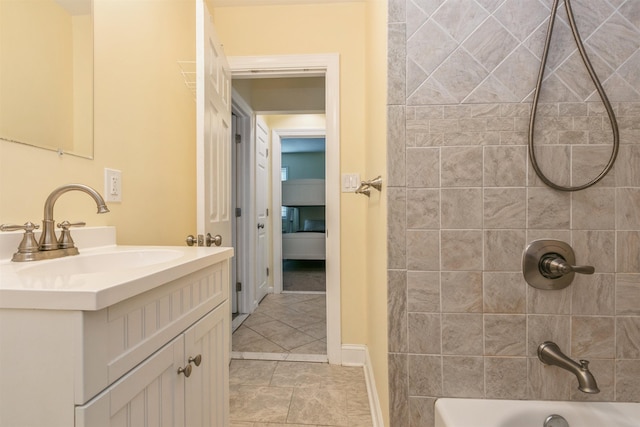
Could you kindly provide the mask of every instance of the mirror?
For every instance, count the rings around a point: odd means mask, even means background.
[[[0,139],[29,145],[87,158],[93,158],[93,25],[91,0],[0,0]]]

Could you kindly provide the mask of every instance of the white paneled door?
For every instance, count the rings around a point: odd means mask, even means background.
[[[268,289],[268,280],[267,259],[269,247],[268,236],[268,183],[269,179],[268,162],[268,149],[269,143],[268,128],[262,119],[258,118],[256,125],[256,180],[255,187],[257,233],[256,248],[256,278],[255,301],[255,306],[266,296]]]
[[[196,20],[196,64],[197,166],[197,234],[216,236],[221,236],[223,246],[232,246],[231,227],[231,140],[231,75],[228,63],[214,29],[211,16],[204,1],[198,0]]]

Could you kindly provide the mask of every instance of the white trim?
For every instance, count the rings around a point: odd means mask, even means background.
[[[231,359],[261,360],[281,361],[304,362],[325,363],[329,362],[327,356],[323,354],[306,354],[284,353],[273,353],[251,352],[245,352],[231,351]]]
[[[342,3],[361,2],[364,0],[213,0],[213,4],[214,8],[221,7],[229,7],[252,6],[282,5],[303,4],[330,3]]]
[[[281,139],[286,137],[293,138],[326,138],[326,133],[325,129],[272,129],[272,170],[281,170]],[[273,282],[274,293],[283,293],[283,275],[281,259],[282,261],[282,220],[280,216],[272,215],[273,244],[273,263],[274,275]],[[272,204],[271,208],[273,212],[277,212],[282,202],[281,176],[272,173]],[[327,190],[325,187],[325,196],[326,204],[339,202],[339,200],[330,199],[327,194]],[[326,160],[325,162],[325,175],[326,173]]]
[[[253,302],[253,289],[255,282],[255,273],[251,268],[251,260],[256,247],[251,243],[255,241],[255,229],[252,225],[252,220],[255,216],[255,188],[251,183],[255,182],[255,171],[253,166],[255,157],[254,137],[255,127],[255,113],[242,97],[233,89],[232,94],[232,110],[238,118],[238,126],[242,126],[245,139],[238,150],[243,159],[243,170],[249,174],[243,185],[245,190],[242,194],[242,214],[239,219],[245,232],[241,244],[244,250],[236,261],[240,264],[243,271],[248,272],[242,279],[243,289],[238,300],[238,312],[244,314],[251,314],[257,306]],[[232,179],[233,185],[237,185],[236,179]]]
[[[345,344],[342,347],[343,366],[363,366],[369,401],[373,427],[384,427],[382,412],[378,395],[371,361],[367,345],[349,345]]]
[[[338,54],[311,54],[305,55],[260,56],[232,57],[228,58],[233,78],[277,77],[283,75],[325,75],[326,141],[326,179],[327,197],[338,201],[326,206],[327,252],[331,258],[327,260],[327,355],[330,364],[342,364],[341,339],[341,304],[340,261],[341,257],[340,236],[340,143],[340,63]]]

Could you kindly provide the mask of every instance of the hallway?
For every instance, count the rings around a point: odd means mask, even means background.
[[[302,360],[327,361],[326,334],[326,294],[281,293],[283,294],[269,294],[262,300],[259,306],[232,335],[232,358],[283,360],[292,357],[301,361],[300,355],[312,355]]]

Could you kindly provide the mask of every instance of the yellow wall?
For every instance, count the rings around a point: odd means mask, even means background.
[[[122,170],[123,201],[109,204],[112,213],[95,215],[95,204],[84,194],[67,193],[58,200],[55,211],[55,220],[85,220],[88,225],[116,225],[119,244],[162,244],[183,245],[185,236],[195,232],[195,104],[192,95],[183,83],[177,60],[195,60],[195,3],[188,1],[158,0],[153,1],[95,0],[95,147],[93,160],[83,159],[4,141],[0,142],[0,223],[41,222],[45,198],[57,186],[72,182],[86,183],[103,193],[103,167]]]
[[[387,350],[387,277],[386,273],[387,259],[386,237],[387,223],[387,200],[384,186],[381,194],[374,191],[368,203],[366,237],[367,281],[367,343],[369,350],[379,399],[385,426],[389,426]],[[366,174],[369,179],[381,174],[384,184],[387,176],[386,157],[386,125],[387,39],[386,35],[387,0],[367,0],[366,21],[367,48],[366,103]]]
[[[365,60],[365,3],[353,3],[320,4],[247,7],[222,7],[214,10],[214,24],[227,55],[232,56],[340,53],[340,107],[341,171],[365,173],[365,162],[363,154],[365,150],[365,96],[364,92]],[[366,292],[364,255],[366,251],[365,242],[365,224],[362,219],[366,213],[366,202],[365,197],[343,192],[341,200],[342,241],[341,245],[342,261],[341,281],[342,285],[342,342],[352,344],[366,344],[367,340],[365,313],[366,309]]]

